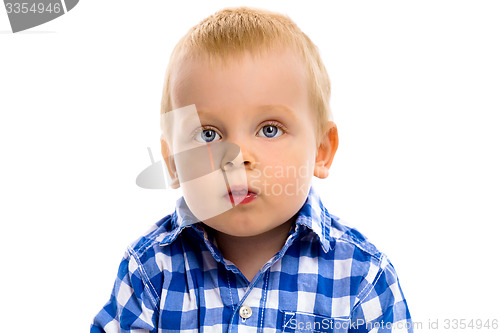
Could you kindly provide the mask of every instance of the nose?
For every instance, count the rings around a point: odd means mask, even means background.
[[[223,163],[222,168],[225,171],[229,171],[230,169],[235,167],[235,162],[234,164],[233,161],[228,161]],[[244,164],[245,168],[254,169],[256,163],[248,160],[244,160],[246,161],[243,161],[243,166]],[[238,163],[236,163],[236,164],[240,164]]]
[[[244,149],[243,146],[233,143],[231,143],[226,150],[221,161],[221,168],[225,171],[229,171],[230,169],[239,167],[243,165],[247,169],[252,169],[255,167],[256,163],[254,156],[248,149]]]

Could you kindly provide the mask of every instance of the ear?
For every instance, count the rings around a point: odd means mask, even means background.
[[[161,152],[164,160],[167,167],[170,179],[169,184],[172,189],[176,189],[180,187],[179,179],[177,173],[175,163],[173,157],[170,153],[170,151],[167,143],[162,137],[161,140]]]
[[[338,134],[336,124],[332,121],[328,122],[327,130],[320,139],[319,145],[317,149],[314,170],[314,176],[321,178],[327,178],[329,174],[329,169],[332,163],[333,159],[338,147]]]

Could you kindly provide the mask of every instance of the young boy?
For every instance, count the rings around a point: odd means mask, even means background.
[[[128,248],[121,264],[111,298],[94,320],[90,332],[367,332],[412,331],[410,315],[394,269],[385,255],[381,253],[358,232],[341,224],[339,219],[328,212],[311,186],[312,177],[326,178],[338,145],[337,127],[329,118],[330,81],[316,48],[306,35],[287,17],[261,10],[238,8],[223,10],[206,19],[190,30],[174,49],[167,71],[162,101],[162,152],[169,174],[171,187],[183,189],[183,197],[178,200],[175,212],[161,219],[150,232]]]

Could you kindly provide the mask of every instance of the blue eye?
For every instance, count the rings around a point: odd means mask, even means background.
[[[260,129],[258,134],[261,136],[264,136],[268,138],[272,138],[281,136],[283,133],[283,131],[278,127],[274,125],[265,125]]]
[[[202,130],[196,134],[195,139],[196,141],[204,143],[209,142],[213,142],[211,141],[217,140],[221,138],[220,136],[215,130],[211,129],[206,129]]]

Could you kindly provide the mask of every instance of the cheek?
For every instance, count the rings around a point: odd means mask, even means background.
[[[285,161],[282,162],[285,167],[291,170],[293,170],[297,178],[307,178],[313,175],[314,161],[315,156],[314,152],[303,147],[305,149],[298,149],[294,151],[289,153]]]
[[[297,139],[292,146],[288,144],[284,147],[275,148],[270,151],[263,147],[256,151],[261,151],[258,157],[259,165],[259,172],[248,175],[253,178],[259,178],[260,181],[265,181],[269,183],[288,185],[288,189],[292,186],[299,186],[310,181],[313,175],[315,158],[315,152],[313,148],[314,144],[310,144],[310,142],[297,142]]]

